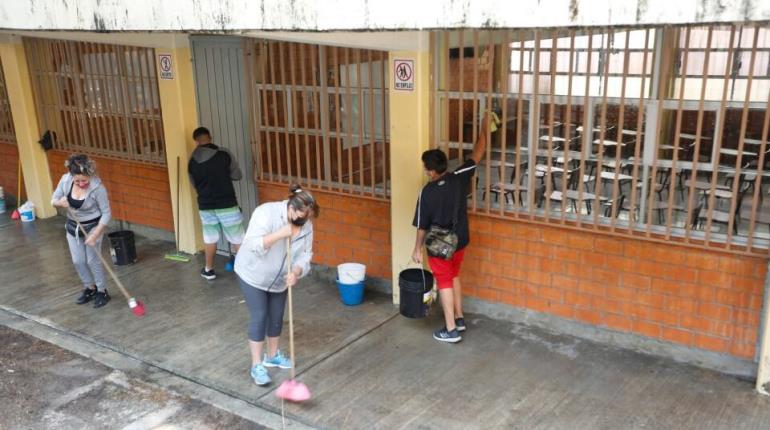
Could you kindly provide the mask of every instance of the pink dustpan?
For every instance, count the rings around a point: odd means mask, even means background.
[[[311,393],[306,385],[293,379],[290,379],[283,382],[276,391],[276,396],[281,399],[293,402],[302,402],[311,399]]]

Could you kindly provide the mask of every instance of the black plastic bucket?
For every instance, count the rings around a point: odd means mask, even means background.
[[[426,270],[417,268],[412,268],[401,271],[399,275],[400,303],[399,308],[401,315],[410,318],[423,318],[428,314],[429,306],[423,302],[424,294],[428,292],[432,289],[434,281],[432,273]]]
[[[133,232],[125,230],[126,231],[118,231],[107,234],[110,242],[110,251],[113,263],[119,266],[131,264],[135,263],[137,259]]]

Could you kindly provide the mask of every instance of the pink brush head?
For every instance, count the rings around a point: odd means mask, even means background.
[[[136,298],[131,298],[129,301],[129,306],[133,314],[138,317],[143,317],[145,314],[145,308],[144,304],[140,301],[135,299]]]
[[[283,382],[276,391],[276,396],[281,399],[293,402],[302,402],[311,399],[311,393],[306,385],[293,379],[290,379]]]
[[[13,220],[17,220],[20,219],[20,212],[19,214],[18,210],[14,210],[11,215],[11,217]]]

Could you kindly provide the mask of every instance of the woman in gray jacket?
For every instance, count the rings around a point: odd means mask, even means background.
[[[321,209],[310,193],[301,189],[299,185],[292,184],[288,200],[261,204],[252,214],[244,240],[236,256],[234,269],[239,279],[239,283],[250,312],[250,320],[248,328],[249,345],[252,359],[251,375],[257,385],[267,385],[272,381],[265,367],[291,368],[293,364],[277,350],[281,332],[288,287],[293,285],[310,271],[310,262],[312,258],[313,230],[312,219],[317,218]],[[290,270],[286,266],[286,242],[291,237],[292,263]],[[267,338],[267,353],[262,355],[266,336]]]
[[[94,308],[102,307],[109,302],[110,297],[105,287],[104,269],[97,254],[101,249],[103,235],[111,218],[111,212],[107,192],[101,180],[96,176],[95,163],[87,155],[77,154],[69,157],[64,163],[69,172],[62,176],[54,193],[51,203],[56,207],[67,208],[66,235],[75,268],[84,286],[82,293],[76,300],[77,305],[94,300]],[[86,231],[85,235],[78,227],[72,216],[76,217]]]

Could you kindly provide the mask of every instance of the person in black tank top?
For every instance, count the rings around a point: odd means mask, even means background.
[[[85,199],[75,199],[72,195],[72,189],[75,185],[73,180],[72,188],[71,186],[70,191],[67,196],[67,200],[70,207],[76,209],[80,209],[84,203]]]

